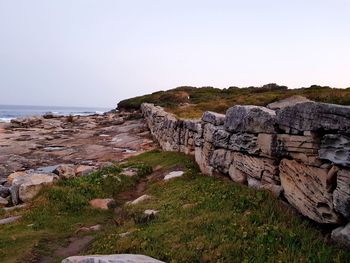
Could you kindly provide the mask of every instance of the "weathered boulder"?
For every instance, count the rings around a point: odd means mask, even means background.
[[[320,149],[318,153],[319,153],[319,157],[324,160],[328,160],[336,164],[349,167],[350,165],[350,139],[348,136],[337,134],[326,134],[326,135],[322,137]]]
[[[115,207],[116,205],[116,203],[114,199],[108,198],[106,199],[94,199],[90,201],[89,202],[90,206],[92,206],[94,208],[105,210],[107,210]]]
[[[350,223],[345,226],[342,226],[337,228],[332,231],[331,236],[332,240],[336,242],[345,248],[350,249]]]
[[[299,103],[307,102],[311,101],[310,100],[302,96],[298,95],[293,95],[293,96],[268,104],[266,107],[273,110],[277,110],[285,108],[289,106],[293,106]]]
[[[277,148],[277,135],[275,134],[273,134],[259,133],[257,137],[256,143],[258,148],[259,148],[259,155],[271,157],[272,156],[276,156]]]
[[[224,126],[227,131],[234,132],[260,133],[275,133],[276,113],[272,110],[268,109],[264,107],[254,106],[235,106],[228,109],[226,113],[225,121]]]
[[[221,114],[209,111],[205,111],[202,117],[202,121],[210,123],[216,126],[219,126],[224,124],[225,116],[224,114]]]
[[[288,133],[296,131],[300,132],[305,131],[316,131],[320,130],[327,131],[337,131],[350,132],[350,107],[332,104],[321,103],[311,102],[306,102],[302,103],[299,103],[293,106],[289,106],[277,112],[277,122],[280,128]]]
[[[330,224],[335,224],[340,222],[340,218],[333,208],[333,202],[332,195],[329,191],[331,187],[329,184],[328,170],[301,164],[293,160],[289,160],[283,159],[280,164],[280,174],[281,184],[284,190],[284,194],[287,200],[298,210],[304,215],[319,223]]]
[[[58,178],[55,174],[37,174],[33,173],[35,174],[29,174],[25,176],[21,177],[18,177],[13,180],[12,185],[14,187],[18,186],[18,195],[19,199],[23,202],[27,202],[33,199],[39,192],[44,186],[53,184]]]
[[[75,167],[74,165],[66,164],[62,164],[64,165],[60,165],[52,172],[55,174],[57,174],[60,178],[67,179],[74,178],[76,176]]]
[[[239,134],[234,134],[230,137],[228,145],[228,149],[235,151],[247,153],[252,154],[259,154],[260,150],[260,149],[257,143],[257,136],[253,134],[243,133],[237,133]]]
[[[128,254],[116,254],[114,255],[98,255],[78,256],[74,256],[67,258],[62,261],[62,263],[110,263],[114,262],[123,263],[165,263],[163,262],[147,256],[142,255]]]
[[[343,216],[349,220],[350,220],[350,171],[346,170],[339,170],[337,174],[337,179],[336,188],[333,193],[333,201],[335,210],[342,214]]]

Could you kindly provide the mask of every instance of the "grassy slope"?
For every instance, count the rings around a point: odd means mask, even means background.
[[[104,230],[96,234],[95,240],[87,253],[139,253],[149,255],[167,262],[343,262],[350,261],[350,253],[330,245],[320,231],[308,221],[301,218],[267,193],[253,190],[226,180],[201,175],[192,159],[182,154],[153,151],[131,159],[131,163],[143,163],[143,172],[136,179],[120,178],[123,180],[105,181],[101,176],[107,173],[118,174],[119,169],[100,172],[86,177],[58,183],[55,187],[43,191],[40,197],[36,199],[31,210],[24,211],[24,219],[14,224],[0,227],[0,257],[6,262],[23,257],[26,251],[26,259],[30,254],[35,259],[35,253],[41,254],[50,249],[49,242],[63,242],[64,237],[74,235],[79,223],[86,225],[100,223],[104,225]],[[139,179],[150,171],[150,166],[160,174],[172,169],[182,167],[186,172],[184,177],[165,182],[159,179],[148,182],[147,193],[154,197],[150,200],[133,207],[125,206],[115,214],[111,211],[103,212],[89,208],[87,201],[94,197],[114,196],[118,201],[118,193],[135,185]],[[154,220],[147,222],[137,220],[145,209],[157,209],[159,213]],[[120,237],[119,233],[130,232],[127,237]],[[112,223],[111,218],[115,219],[116,224]],[[31,228],[27,224],[34,224]],[[20,256],[18,251],[23,252]]]
[[[281,86],[274,84],[269,84],[259,88],[237,88],[219,89],[208,87],[199,88],[187,87],[181,87],[166,91],[162,91],[138,97],[132,98],[122,101],[118,104],[118,108],[131,109],[138,109],[141,103],[146,102],[154,103],[161,106],[183,118],[199,118],[203,112],[207,110],[223,113],[230,107],[237,104],[244,105],[258,105],[265,106],[270,103],[293,95],[301,95],[315,101],[339,104],[346,105],[350,105],[350,89],[336,89],[328,87],[312,86],[310,88],[296,89],[287,89],[287,87]],[[188,107],[178,107],[182,103],[189,103]]]

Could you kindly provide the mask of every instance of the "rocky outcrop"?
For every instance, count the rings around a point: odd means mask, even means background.
[[[211,112],[205,112],[201,120],[178,120],[174,115],[166,113],[162,108],[149,104],[142,104],[143,114],[154,137],[164,150],[178,151],[193,154],[202,172],[208,175],[221,174],[229,177],[234,181],[256,189],[266,189],[276,196],[283,195],[285,199],[303,215],[321,224],[340,224],[350,220],[350,107],[313,102],[306,99],[294,98],[269,105],[270,109],[256,106],[235,106],[227,110],[226,115],[218,114]]]

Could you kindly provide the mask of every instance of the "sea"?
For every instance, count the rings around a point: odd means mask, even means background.
[[[71,115],[76,116],[80,115],[81,116],[85,116],[97,114],[104,114],[102,113],[112,110],[109,108],[96,108],[74,107],[47,106],[34,106],[12,105],[0,105],[0,122],[9,122],[13,119],[32,116],[41,116],[47,113],[51,113],[55,115],[61,115],[66,116]]]

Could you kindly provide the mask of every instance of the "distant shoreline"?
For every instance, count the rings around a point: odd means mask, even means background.
[[[48,113],[51,113],[58,116],[70,116],[68,115],[77,116],[87,116],[97,114],[102,114],[111,110],[111,108],[87,107],[79,107],[49,106],[39,106],[17,105],[0,105],[0,122],[9,122],[13,119],[20,118],[35,116],[42,116]]]

